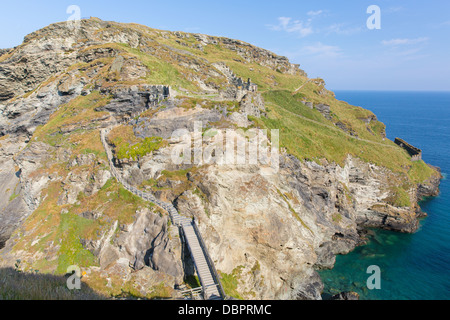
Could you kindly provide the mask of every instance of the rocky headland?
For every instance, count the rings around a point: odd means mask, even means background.
[[[153,194],[160,200],[172,203],[183,216],[196,218],[209,252],[228,295],[244,299],[321,299],[323,284],[316,270],[333,267],[336,255],[348,253],[365,242],[367,227],[414,233],[423,215],[418,203],[424,197],[438,195],[441,176],[439,170],[420,161],[413,161],[407,152],[386,138],[384,125],[369,111],[337,101],[321,79],[309,79],[305,72],[286,58],[238,40],[195,34],[157,30],[138,25],[102,21],[96,18],[82,21],[79,29],[73,30],[65,23],[54,24],[27,36],[20,46],[0,52],[0,268],[16,267],[24,271],[63,275],[69,265],[79,265],[85,272],[83,282],[107,297],[128,296],[152,298],[180,298],[182,289],[195,286],[195,269],[177,230],[164,210],[129,193],[112,177],[105,151],[100,140],[100,128],[113,128],[107,139],[114,152],[115,167],[130,185]],[[279,170],[259,165],[174,164],[170,155],[181,143],[171,136],[176,129],[194,130],[196,122],[202,122],[203,129],[252,128],[277,129],[281,131]],[[354,299],[353,294],[342,294],[338,299]],[[214,145],[207,139],[202,148]]]

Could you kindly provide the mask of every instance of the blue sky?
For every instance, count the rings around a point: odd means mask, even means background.
[[[66,20],[70,15],[65,12],[69,5],[79,5],[82,17],[96,16],[102,19],[123,22],[135,22],[155,28],[208,34],[239,39],[286,56],[294,63],[298,63],[312,77],[322,77],[327,83],[327,87],[332,90],[395,90],[450,91],[450,0],[421,1],[417,0],[360,0],[338,1],[334,0],[258,1],[221,1],[152,1],[122,1],[108,0],[86,1],[82,0],[60,1],[10,1],[2,4],[0,24],[0,47],[4,48],[16,46],[21,43],[25,35],[52,23]],[[370,15],[366,10],[372,4],[381,8],[381,30],[368,30],[366,23]]]

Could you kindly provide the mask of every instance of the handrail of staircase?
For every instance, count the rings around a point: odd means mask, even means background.
[[[219,290],[219,292],[224,300],[225,300],[226,296],[220,280],[220,278],[213,262],[210,256],[206,246],[197,225],[196,219],[194,217],[194,220],[192,224],[196,233],[205,256],[207,260],[207,262],[209,266],[215,281],[218,286]]]
[[[197,265],[196,261],[195,261],[193,252],[192,252],[190,248],[189,250],[192,260],[193,263],[200,281],[205,297],[206,297],[205,287],[204,282],[202,279],[199,267]],[[183,234],[183,238],[184,238],[188,247],[191,248],[190,244],[189,243],[189,239],[185,236],[185,232],[183,227],[179,228],[181,229]],[[202,250],[203,252],[203,249]],[[209,265],[209,262],[208,263]]]

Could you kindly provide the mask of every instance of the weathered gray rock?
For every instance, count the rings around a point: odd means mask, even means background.
[[[217,110],[213,110],[198,108],[192,110],[188,110],[181,108],[173,107],[169,107],[156,115],[156,116],[150,119],[143,118],[139,119],[135,127],[135,133],[137,137],[145,138],[146,137],[161,137],[165,139],[170,139],[175,131],[180,130],[186,130],[189,132],[194,132],[195,126],[194,128],[195,122],[201,122],[203,127],[207,127],[209,122],[217,122],[221,120],[223,116],[223,114]]]
[[[261,94],[252,92],[248,92],[242,99],[240,102],[240,106],[241,112],[248,116],[253,116],[259,118],[263,114],[265,114],[265,104]]]
[[[311,102],[307,102],[303,103],[306,104],[304,105],[311,109],[315,108],[314,107],[314,104]]]
[[[303,74],[297,65],[290,64],[287,59],[237,40],[199,35],[189,35],[191,41],[182,42],[188,34],[135,29],[122,26],[119,33],[112,23],[91,19],[82,21],[79,32],[70,31],[65,23],[57,24],[27,36],[23,45],[17,48],[0,63],[0,136],[5,137],[0,143],[0,246],[6,243],[0,264],[14,262],[13,256],[4,259],[12,250],[15,239],[7,239],[43,200],[41,192],[53,182],[62,186],[58,205],[76,204],[80,193],[93,196],[112,176],[94,154],[73,155],[73,145],[53,146],[29,141],[38,126],[46,124],[57,108],[77,97],[99,89],[104,96],[111,95],[110,103],[97,111],[108,111],[111,115],[96,120],[90,129],[104,128],[120,123],[132,124],[138,137],[160,136],[167,139],[178,129],[194,130],[194,121],[201,121],[204,129],[214,122],[247,127],[249,115],[258,117],[264,114],[264,102],[259,93],[236,87],[237,78],[224,63],[210,64],[203,58],[194,57],[190,51],[157,44],[150,35],[160,35],[168,39],[175,36],[183,46],[201,49],[208,45],[222,44],[237,54],[240,61],[259,64],[282,73]],[[269,167],[255,165],[203,166],[180,178],[163,177],[157,181],[157,198],[174,202],[183,215],[197,218],[201,232],[217,269],[236,278],[238,292],[247,299],[320,299],[323,286],[315,269],[333,267],[336,254],[348,254],[360,241],[360,227],[381,227],[391,230],[413,232],[417,227],[417,208],[396,208],[388,206],[390,171],[348,156],[343,167],[335,164],[303,161],[282,153],[278,172]],[[168,217],[146,208],[137,211],[133,224],[120,225],[118,221],[107,221],[108,226],[98,231],[96,240],[81,239],[81,244],[99,259],[100,271],[126,280],[138,275],[140,287],[163,283],[182,284],[184,275],[194,274],[193,266],[180,242],[177,229],[169,225]],[[191,74],[189,81],[197,83],[200,91],[217,94],[219,100],[232,100],[240,104],[241,110],[230,115],[225,105],[205,110],[201,106],[191,109],[180,108],[171,88],[165,86],[137,85],[123,85],[127,83],[139,84],[151,71],[121,48],[123,43],[154,56],[168,56],[182,68],[202,73],[206,77]],[[168,147],[137,161],[121,163],[120,169],[128,183],[136,186],[147,180],[160,178],[162,172],[189,169],[188,165],[178,166],[170,162],[171,150],[178,144],[172,140]],[[411,190],[412,198],[437,193],[438,178]],[[58,244],[54,243],[42,252],[28,255],[31,264],[38,259],[56,258],[59,251]],[[97,219],[106,214],[96,208],[79,213],[85,219]],[[56,162],[71,172],[65,176],[45,171]],[[60,128],[58,134],[64,134],[88,128],[78,124]],[[320,104],[315,108],[330,120],[332,114],[329,106]],[[147,110],[154,111],[161,106],[158,112],[135,121],[130,119]],[[171,99],[156,104],[156,100],[170,92]],[[78,62],[81,70],[66,69]],[[322,80],[316,80],[317,86],[325,86]],[[181,92],[188,94],[188,90],[177,88]],[[328,94],[323,87],[319,94]],[[208,81],[208,76],[220,81]],[[27,91],[30,95],[18,97]]]
[[[250,122],[248,119],[248,116],[244,113],[233,112],[229,117],[229,120],[237,126],[241,128],[245,128],[249,127],[251,123]]]
[[[295,278],[294,283],[293,292],[292,290],[291,297],[295,300],[322,300],[321,293],[323,292],[324,286],[318,273],[316,272],[310,272],[309,277],[301,278]]]
[[[175,252],[180,250],[180,244],[178,240],[177,242],[169,240],[168,217],[159,217],[156,213],[152,213],[145,209],[138,213],[136,220],[133,225],[127,227],[119,234],[115,243],[119,249],[118,256],[127,258],[130,261],[130,265],[137,270],[141,269],[146,265],[157,271],[160,270],[182,281],[183,275],[182,266],[179,258]]]
[[[12,50],[11,48],[7,49],[0,49],[0,58],[1,56],[6,54]]]
[[[318,250],[316,251],[317,255],[317,261],[314,268],[321,269],[332,269],[336,261],[336,255],[343,254],[347,254],[353,250],[358,243],[358,239],[348,239],[344,240],[342,237],[338,237],[334,236],[332,240],[323,244],[319,246]]]
[[[80,47],[104,43],[128,43],[132,48],[138,45],[140,36],[138,32],[130,29],[123,30],[119,34],[107,28],[108,23],[97,19],[82,19],[80,23],[80,28],[74,31],[66,22],[53,24],[45,28],[32,33],[25,37],[23,45],[15,48],[13,54],[4,61],[0,62],[0,101],[7,100],[32,90],[51,76],[63,71],[68,67],[78,61],[89,62],[101,57],[117,55],[117,50],[110,48],[95,48],[91,50],[82,51],[74,50]],[[105,32],[100,37],[96,34],[102,27]]]
[[[440,181],[443,176],[441,175],[443,174],[438,174],[425,183],[421,184],[419,184],[417,191],[417,199],[421,199],[425,197],[429,197],[438,196],[440,192],[439,185],[440,187]],[[437,167],[429,165],[431,167],[438,171],[440,173],[441,169]]]
[[[113,62],[111,66],[110,71],[113,73],[119,73],[121,72],[124,65],[125,60],[123,56],[120,55],[116,57],[116,58]]]
[[[42,177],[33,183],[27,177],[39,166],[40,162],[48,158],[48,146],[41,144],[32,144],[20,153],[22,147],[21,143],[14,138],[10,138],[2,141],[0,148],[2,155],[0,158],[0,246],[3,246],[17,228],[37,207],[39,200],[40,192],[47,182],[48,178]],[[15,153],[17,158],[13,159],[11,153]]]
[[[162,100],[164,96],[168,96],[169,92],[169,87],[160,85],[156,86],[144,85],[143,86],[119,87],[105,93],[111,93],[113,97],[112,102],[105,106],[97,109],[99,111],[106,110],[121,115],[127,115],[132,116],[152,107],[152,104],[158,102],[158,97]]]
[[[19,99],[15,101],[0,105],[0,135],[16,134],[31,136],[37,127],[47,123],[51,115],[56,109],[60,105],[68,102],[75,95],[59,95],[55,84],[43,88],[37,93],[26,99]]]
[[[318,110],[326,119],[330,120],[332,119],[331,115],[331,111],[330,106],[323,104],[318,104],[313,107]]]
[[[331,300],[350,301],[356,301],[360,299],[360,297],[358,293],[354,292],[343,292],[339,294],[332,297]]]

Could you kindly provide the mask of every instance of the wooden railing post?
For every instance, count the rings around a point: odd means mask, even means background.
[[[200,273],[200,270],[195,261],[194,254],[192,251],[192,247],[189,243],[189,240],[186,236],[183,225],[179,219],[175,223],[175,212],[177,217],[179,216],[177,211],[172,204],[167,204],[155,198],[153,194],[148,194],[136,188],[131,186],[124,181],[122,177],[115,168],[112,158],[113,158],[112,154],[106,141],[106,133],[110,131],[109,129],[103,129],[101,132],[101,141],[106,152],[112,175],[126,190],[145,200],[152,202],[168,212],[173,224],[179,227],[183,250],[185,244],[188,248],[201,283],[204,299],[207,299],[209,287],[205,286],[205,284]],[[223,300],[226,296],[221,284],[219,276],[212,261],[197,225],[195,218],[191,223],[195,234],[207,263],[209,271],[218,289],[220,295]],[[193,293],[192,289],[190,293]]]
[[[220,279],[214,264],[209,254],[206,246],[199,230],[197,224],[195,217],[194,216],[193,223],[194,229],[197,236],[199,240],[200,244],[201,247],[207,260],[208,265],[216,284],[218,285],[219,292],[221,296],[222,300],[226,298],[226,295],[222,286],[221,283]]]

